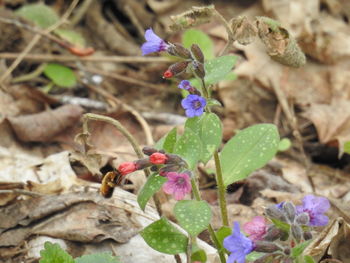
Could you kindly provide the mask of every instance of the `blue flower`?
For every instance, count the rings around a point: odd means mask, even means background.
[[[190,118],[193,117],[202,115],[204,111],[204,107],[206,106],[206,102],[205,98],[202,97],[197,95],[193,95],[191,94],[184,98],[181,103],[182,107],[186,110],[186,116]]]
[[[283,202],[285,201],[281,202],[275,205],[279,210],[282,210],[283,208],[283,206],[285,202]]]
[[[300,214],[304,212],[308,214],[310,219],[309,226],[324,226],[328,224],[329,218],[325,215],[323,214],[330,208],[330,204],[327,198],[323,197],[319,197],[312,195],[306,195],[303,199],[303,203],[301,206],[297,206],[296,209],[297,209],[297,213]]]
[[[225,248],[229,251],[231,252],[231,253],[227,261],[227,263],[245,263],[245,259],[246,255],[250,253],[253,250],[254,246],[253,242],[242,233],[241,234],[239,223],[234,221],[234,225],[232,234],[224,239],[223,243]]]
[[[166,51],[169,46],[166,42],[155,34],[152,29],[148,29],[147,31],[146,29],[145,36],[146,42],[142,45],[141,50],[142,48],[142,55],[146,55],[150,53],[164,51]]]
[[[192,88],[191,83],[187,80],[183,80],[179,83],[178,88],[182,89],[189,90]]]

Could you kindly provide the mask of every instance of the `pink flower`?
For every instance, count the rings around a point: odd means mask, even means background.
[[[265,234],[266,234],[267,230],[267,225],[264,217],[260,216],[257,216],[253,218],[252,221],[248,222],[243,225],[243,230],[249,235],[249,239],[250,239],[253,241],[263,240],[262,239]]]
[[[163,186],[163,191],[168,194],[172,194],[176,200],[182,200],[186,194],[191,192],[191,187],[190,176],[186,173],[169,172],[165,175],[168,179],[168,180]]]

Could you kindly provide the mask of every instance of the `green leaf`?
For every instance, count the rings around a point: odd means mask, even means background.
[[[185,48],[190,48],[192,44],[198,44],[201,49],[204,55],[205,60],[211,59],[214,58],[214,46],[213,42],[208,35],[203,32],[199,30],[194,29],[190,29],[185,31],[182,38],[182,42]]]
[[[15,13],[20,16],[32,22],[38,26],[42,28],[47,28],[55,24],[55,23],[59,21],[59,17],[58,16],[54,10],[48,6],[44,4],[39,3],[37,4],[31,4],[25,5],[18,9]]]
[[[247,128],[241,131],[228,141],[224,147],[220,155],[223,177],[225,186],[237,181],[245,178],[255,170],[264,166],[267,162],[273,158],[277,151],[279,142],[279,136],[276,125],[271,124],[259,124]]]
[[[184,133],[177,141],[174,147],[174,153],[177,154],[186,160],[190,170],[193,170],[199,160],[200,160],[202,152],[202,146],[201,141],[198,135],[194,133],[191,129],[186,129]]]
[[[231,78],[233,77],[231,73],[231,71],[236,61],[237,57],[233,55],[226,55],[228,56],[224,56],[218,57],[207,62],[205,62],[205,70],[206,74],[205,79],[205,83],[208,85],[214,84],[218,82],[227,78]],[[230,74],[229,76],[227,75]]]
[[[314,259],[312,259],[314,258],[308,255],[305,255],[304,258],[304,263],[315,263]]]
[[[196,236],[200,233],[207,228],[211,220],[212,215],[210,207],[206,201],[187,200],[183,200],[177,202],[174,208],[174,214],[180,226],[184,228],[191,236]]]
[[[350,154],[350,141],[349,141],[345,143],[344,146],[344,152],[348,154]]]
[[[275,226],[280,229],[287,233],[291,232],[290,231],[290,225],[288,223],[280,221],[281,220],[271,218],[270,219]]]
[[[144,210],[146,205],[149,200],[161,187],[167,180],[165,177],[157,175],[158,174],[152,174],[147,180],[147,181],[142,188],[138,195],[137,200],[138,203],[141,209]]]
[[[231,235],[232,231],[231,227],[223,226],[217,230],[216,235],[218,240],[220,244],[223,244],[224,239],[228,236]]]
[[[249,253],[246,257],[246,261],[248,261],[252,262],[256,260],[265,255],[265,253],[253,251],[254,252]]]
[[[187,251],[188,238],[183,234],[165,218],[161,218],[148,226],[140,233],[143,238],[148,245],[152,248],[160,252],[167,254],[173,254],[171,255],[182,253]]]
[[[168,133],[164,141],[163,145],[163,149],[168,153],[172,153],[174,149],[175,144],[177,140],[177,128],[175,127]]]
[[[49,242],[45,242],[44,247],[45,249],[40,251],[41,258],[38,263],[74,263],[74,261],[72,257],[57,244],[54,244]]]
[[[288,150],[291,146],[291,142],[288,138],[285,138],[281,139],[280,143],[279,141],[278,151],[284,151]]]
[[[203,163],[207,163],[211,158],[214,152],[219,146],[221,144],[222,136],[222,129],[221,122],[219,118],[216,114],[212,113],[206,113],[201,116],[187,119],[185,125],[185,129],[189,128],[198,135],[201,141],[202,145],[202,154],[200,159]]]
[[[305,248],[309,245],[312,240],[307,240],[309,241],[306,241],[302,243],[298,244],[294,247],[292,248],[291,253],[292,258],[296,259],[298,257],[302,254]]]
[[[66,29],[56,29],[54,32],[62,39],[63,39],[77,47],[85,47],[85,40],[82,35],[75,31]]]
[[[212,106],[222,106],[222,105],[218,100],[211,98],[207,100],[207,104],[209,107]]]
[[[88,255],[84,255],[75,259],[75,263],[121,263],[121,262],[118,258],[111,255],[111,253],[107,252],[101,252],[103,253],[99,253]]]
[[[53,81],[56,85],[61,87],[70,88],[76,85],[76,77],[73,71],[69,68],[65,66],[58,64],[53,63],[49,63],[45,68],[44,70],[44,74]]]
[[[206,252],[202,249],[201,249],[196,245],[194,244],[192,248],[191,262],[197,262],[195,261],[204,262],[202,263],[207,262],[207,257]]]

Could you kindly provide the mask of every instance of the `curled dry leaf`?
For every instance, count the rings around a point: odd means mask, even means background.
[[[64,105],[54,110],[42,112],[37,114],[33,114],[24,116],[14,117],[9,117],[8,119],[16,134],[19,139],[26,142],[45,142],[49,141],[56,135],[63,131],[77,122],[80,118],[84,110],[80,107],[75,105]]]

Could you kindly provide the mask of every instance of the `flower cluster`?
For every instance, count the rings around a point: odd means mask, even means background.
[[[180,44],[167,43],[154,33],[152,29],[148,29],[145,33],[146,42],[141,47],[143,56],[151,53],[165,51],[172,55],[179,57],[184,60],[171,65],[164,73],[163,78],[171,78],[179,75],[187,71],[191,71],[196,76],[201,79],[204,79],[205,75],[204,62],[204,56],[198,45],[194,44],[191,47],[191,51]],[[190,118],[202,115],[206,106],[207,106],[206,98],[202,97],[200,92],[194,87],[191,84],[188,80],[182,80],[178,86],[181,89],[187,90],[190,94],[182,100],[181,105],[185,110],[186,116]]]
[[[150,167],[152,171],[157,171],[159,175],[167,178],[168,180],[163,186],[163,190],[165,193],[173,195],[176,200],[182,200],[185,196],[187,194],[191,192],[191,173],[188,171],[181,172],[186,166],[186,162],[182,158],[177,155],[173,154],[166,154],[163,150],[157,151],[159,150],[149,147],[143,147],[143,153],[149,157],[144,158],[131,162],[125,162],[120,164],[117,169],[117,173],[121,176],[124,176],[133,172],[144,169]],[[120,179],[116,177],[116,180],[120,180]],[[115,184],[119,184],[116,181]]]
[[[232,234],[224,239],[224,247],[231,253],[228,259],[227,263],[244,263],[247,255],[253,251],[266,253],[256,262],[265,262],[265,259],[276,260],[279,262],[293,262],[295,255],[291,254],[292,249],[296,243],[302,243],[312,238],[311,227],[324,226],[328,223],[328,217],[324,214],[330,207],[328,199],[321,197],[317,197],[313,195],[307,195],[303,198],[302,205],[296,206],[290,202],[283,202],[276,205],[270,206],[265,209],[265,213],[271,224],[263,216],[258,216],[243,225],[243,229],[248,236],[247,237],[240,231],[239,222],[234,222]]]

